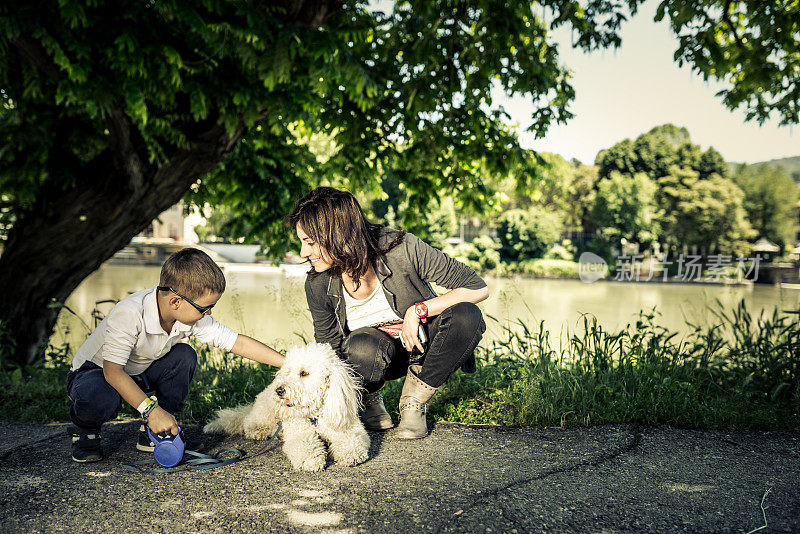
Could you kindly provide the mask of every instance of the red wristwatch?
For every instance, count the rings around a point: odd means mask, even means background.
[[[424,302],[420,302],[415,304],[414,309],[417,316],[422,323],[426,323],[428,316],[428,310],[427,306]]]

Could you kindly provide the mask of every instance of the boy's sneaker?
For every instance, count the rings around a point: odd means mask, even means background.
[[[146,428],[144,424],[142,424],[138,433],[136,449],[143,452],[148,452],[152,453],[154,450],[154,443],[151,441]]]
[[[86,431],[77,427],[73,426],[70,429],[70,434],[72,438],[72,447],[71,452],[73,461],[83,463],[94,462],[102,460],[102,451],[99,431]]]

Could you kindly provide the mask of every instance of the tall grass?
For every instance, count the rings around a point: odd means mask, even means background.
[[[216,410],[223,407],[231,407],[247,403],[252,403],[256,395],[266,388],[275,375],[276,368],[255,363],[230,353],[225,353],[220,350],[201,345],[194,345],[198,355],[198,366],[182,414],[182,420],[197,422],[206,422]]]
[[[66,393],[66,377],[72,352],[69,345],[49,349],[43,358],[34,364],[21,367],[11,362],[11,356],[15,348],[15,341],[2,322],[0,322],[0,418],[13,421],[44,422],[63,420],[67,417],[69,402]]]
[[[753,319],[743,303],[727,313],[719,302],[714,312],[719,324],[705,328],[697,326],[684,338],[655,324],[655,312],[641,312],[638,321],[615,333],[606,331],[593,317],[584,316],[581,333],[567,334],[566,342],[555,348],[542,322],[535,331],[522,324],[503,327],[503,338],[478,351],[479,369],[474,376],[458,374],[448,381],[431,409],[434,419],[470,423],[491,423],[507,425],[577,425],[632,422],[693,428],[747,429],[752,428],[800,428],[800,331],[797,319],[776,312]]]
[[[743,303],[728,311],[719,302],[712,309],[715,324],[708,327],[694,326],[690,334],[682,337],[658,325],[656,312],[641,312],[637,321],[614,333],[604,329],[593,316],[583,316],[582,327],[553,341],[543,322],[532,328],[523,322],[501,325],[501,336],[477,349],[478,371],[470,376],[459,371],[449,379],[432,401],[429,415],[433,420],[522,426],[563,426],[635,422],[691,428],[740,429],[800,429],[800,326],[797,314],[783,315],[777,311],[752,317]],[[198,346],[198,367],[180,421],[204,423],[217,408],[250,402],[273,378],[275,370],[205,346]],[[4,419],[34,421],[66,420],[69,403],[64,388],[69,350],[51,351],[44,363],[33,369],[13,369],[7,365],[0,379],[0,409]],[[384,389],[387,407],[396,414],[402,381],[393,381]],[[132,408],[125,407],[122,415],[137,416]]]

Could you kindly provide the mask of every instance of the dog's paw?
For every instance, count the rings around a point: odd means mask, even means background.
[[[341,465],[350,467],[358,465],[367,461],[369,456],[368,450],[361,450],[359,451],[353,451],[350,455],[345,455],[339,458],[338,459],[337,463]]]
[[[244,434],[247,439],[258,440],[269,440],[276,429],[268,427],[262,426],[252,426],[250,427],[244,427]]]
[[[301,460],[298,464],[294,466],[297,469],[313,472],[318,472],[324,470],[326,465],[326,455],[321,456],[315,455]]]

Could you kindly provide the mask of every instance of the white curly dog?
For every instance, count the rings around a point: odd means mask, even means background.
[[[312,343],[306,346],[294,347],[287,352],[285,361],[270,385],[257,396],[253,404],[219,410],[212,421],[203,428],[206,433],[244,434],[246,438],[262,440],[268,439],[282,422],[283,450],[294,468],[311,471],[319,471],[325,468],[328,453],[336,463],[351,466],[367,461],[370,439],[359,417],[360,397],[357,378],[349,366],[339,358],[329,344]]]

